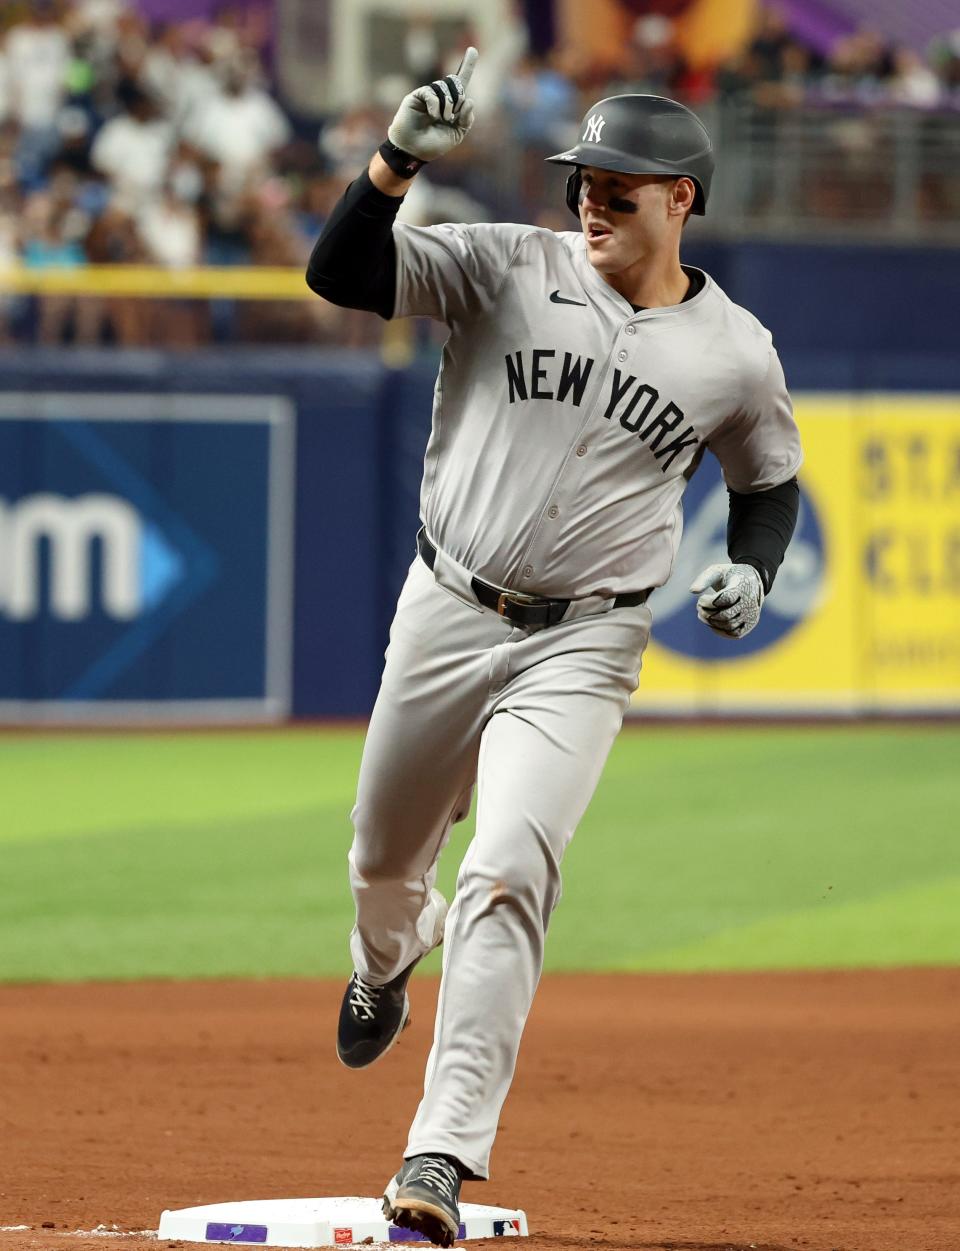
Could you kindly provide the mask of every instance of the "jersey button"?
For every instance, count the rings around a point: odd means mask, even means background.
[[[576,451],[576,455],[579,457],[586,455],[588,448],[584,445],[580,445]]]
[[[625,331],[626,334],[631,336],[636,334],[636,326],[632,324],[626,326]]]
[[[549,508],[548,513],[548,518],[554,519],[559,516],[559,510],[558,506],[554,505]]]
[[[522,570],[522,576],[525,578],[529,578],[533,576],[534,570],[533,566],[529,565],[525,565]]]
[[[626,350],[620,350],[618,353],[617,358],[621,363],[626,361],[628,354]]]

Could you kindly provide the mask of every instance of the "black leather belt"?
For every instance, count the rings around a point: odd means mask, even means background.
[[[520,625],[529,626],[540,626],[556,624],[561,621],[572,601],[568,599],[555,599],[502,590],[474,576],[471,580],[471,588],[479,603],[496,611],[500,615]],[[418,551],[425,564],[433,572],[436,561],[437,551],[421,528],[417,536]],[[645,603],[651,593],[651,588],[642,591],[619,595],[614,599],[613,608],[638,606]]]

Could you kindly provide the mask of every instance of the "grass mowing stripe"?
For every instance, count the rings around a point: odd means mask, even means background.
[[[806,909],[711,933],[700,940],[673,949],[658,951],[621,965],[625,969],[722,970],[756,968],[758,951],[763,953],[763,968],[788,969],[819,967],[874,967],[912,965],[960,964],[960,876],[826,908]]]
[[[4,852],[6,905],[0,917],[0,980],[52,980],[206,976],[265,976],[339,974],[350,969],[347,942],[354,915],[346,874],[346,855],[351,835],[344,811],[328,808],[272,819],[174,828],[160,836],[152,829],[93,838],[12,844]],[[466,836],[461,834],[461,844],[444,866],[443,885],[450,889]]]
[[[565,894],[547,945],[547,968],[674,968],[939,962],[957,959],[954,883],[960,878],[960,849],[949,833],[960,795],[955,766],[960,735],[955,729],[697,730],[658,728],[621,735],[595,800],[565,859]],[[353,918],[344,865],[361,735],[301,731],[296,733],[59,737],[15,742],[16,769],[0,744],[2,781],[14,773],[21,806],[34,784],[30,819],[15,821],[3,850],[4,907],[0,914],[0,978],[10,980],[174,976],[344,973],[348,967],[346,939]],[[441,885],[449,892],[471,827],[458,827],[441,867]],[[923,928],[933,908],[939,920]]]
[[[362,742],[361,731],[352,731],[149,734],[33,735],[20,740],[0,736],[0,793],[3,797],[0,843],[66,835],[75,836],[153,827],[163,830],[223,819],[294,813],[325,803],[338,804],[348,813],[353,801]]]
[[[960,845],[950,834],[952,816],[960,807],[960,784],[954,764],[960,739],[956,729],[780,730],[718,730],[712,740],[680,731],[666,744],[644,734],[622,737],[598,793],[565,861],[566,896],[555,921],[548,951],[557,961],[568,923],[580,924],[591,937],[591,967],[691,967],[686,953],[716,934],[800,910],[819,935],[817,963],[849,964],[850,931],[832,921],[836,908],[960,872]],[[950,958],[955,949],[942,930],[922,943],[902,941],[899,954],[888,943],[872,962],[899,963]],[[736,956],[735,967],[765,967],[775,956],[760,940]],[[591,924],[583,913],[603,920]]]

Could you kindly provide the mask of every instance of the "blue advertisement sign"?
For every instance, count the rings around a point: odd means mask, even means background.
[[[289,400],[268,396],[137,394],[0,394],[0,720],[259,720],[284,718],[290,705],[294,468],[294,414]]]

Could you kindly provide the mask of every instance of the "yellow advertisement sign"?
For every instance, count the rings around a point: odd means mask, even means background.
[[[799,395],[794,399],[806,457],[800,476],[802,500],[796,535],[756,629],[742,641],[718,638],[697,620],[688,584],[707,563],[725,559],[726,492],[715,462],[701,466],[684,499],[685,533],[671,582],[653,596],[654,629],[635,701],[637,712],[750,713],[960,711],[960,396],[954,395]]]

